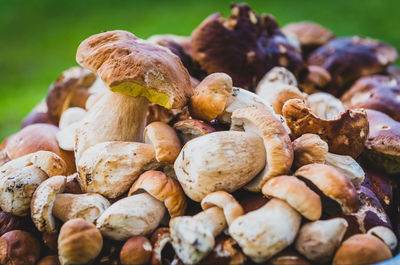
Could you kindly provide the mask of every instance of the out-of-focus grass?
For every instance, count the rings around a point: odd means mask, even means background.
[[[17,0],[0,0],[0,140],[12,133],[18,131],[21,120],[46,94],[47,88],[56,77],[65,69],[76,64],[75,59],[76,48],[81,41],[91,35],[105,30],[122,29],[130,31],[143,39],[155,34],[170,33],[188,35],[209,14],[220,11],[225,15],[229,14],[229,1],[197,0],[168,1],[164,0],[152,1],[92,0],[88,1],[78,0],[37,0],[33,1]],[[345,0],[327,1],[314,0],[308,1],[274,1],[247,1],[258,13],[272,13],[282,25],[292,21],[309,20],[316,21],[333,30],[338,36],[355,35],[369,36],[384,40],[399,48],[400,44],[400,35],[397,30],[400,25],[400,0],[378,1],[374,0],[354,1]]]

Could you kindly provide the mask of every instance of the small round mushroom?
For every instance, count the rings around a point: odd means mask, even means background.
[[[77,218],[81,218],[88,222],[93,223],[97,220],[100,215],[110,206],[110,202],[105,198],[99,194],[94,193],[76,194],[69,194],[65,193],[63,194],[57,194],[54,200],[53,211],[53,215],[62,221],[65,222],[69,220]]]
[[[351,237],[344,241],[337,251],[334,257],[332,264],[335,265],[340,265],[344,264],[353,265],[357,265],[372,264],[392,258],[392,254],[389,248],[386,244],[376,237],[371,235],[365,234],[358,234]]]
[[[209,194],[203,198],[201,204],[203,211],[191,217],[187,216],[172,218],[170,222],[170,228],[172,240],[172,244],[178,257],[186,264],[196,264],[198,263],[211,252],[215,245],[215,237],[221,233],[226,228],[237,218],[243,214],[243,209],[234,198],[233,196],[223,191],[218,191]]]
[[[301,228],[297,237],[295,244],[296,249],[309,260],[323,264],[328,263],[332,258],[336,250],[339,246],[348,226],[348,224],[346,220],[342,218],[335,218],[328,220],[320,220],[304,224]]]
[[[66,176],[54,176],[44,181],[38,186],[33,195],[31,202],[31,217],[37,229],[42,232],[45,231],[51,233],[56,232],[56,224],[52,212],[57,193],[63,192],[66,184]]]
[[[315,93],[307,97],[307,102],[312,112],[318,117],[325,120],[333,120],[337,118],[339,114],[345,111],[345,109],[342,103],[339,99],[328,93],[320,92],[319,93]]]
[[[212,126],[200,120],[193,119],[189,119],[187,120],[183,120],[176,123],[173,126],[177,133],[183,145],[187,143],[189,141],[200,136],[202,136],[216,131]]]
[[[125,142],[115,141],[113,142],[105,142],[94,145],[85,151],[78,163],[78,169],[80,180],[80,185],[83,192],[97,193],[110,199],[116,198],[126,192],[132,184],[139,176],[145,170],[156,168],[159,164],[156,160],[156,154],[152,145],[133,142]]]
[[[345,155],[349,155],[356,159],[360,155],[364,148],[364,144],[367,139],[369,130],[367,115],[364,110],[348,110],[344,112],[335,120],[325,120],[317,117],[305,103],[297,99],[291,99],[285,103],[282,112],[287,124],[295,138],[299,137],[306,133],[313,133],[319,135],[322,139],[328,143],[329,151],[336,154]]]
[[[89,37],[79,45],[76,56],[77,62],[81,65],[97,73],[109,88],[94,106],[89,110],[77,132],[75,147],[75,155],[78,162],[86,149],[98,143],[109,141],[142,141],[149,101],[156,103],[168,109],[172,108],[179,109],[185,105],[192,92],[189,75],[179,58],[167,49],[142,40],[129,32],[116,30],[102,33]]]
[[[295,209],[306,218],[313,221],[318,220],[321,216],[322,210],[322,206],[320,198],[317,194],[308,187],[300,180],[295,177],[291,176],[279,176],[271,179],[266,182],[262,189],[262,192],[265,196],[278,198],[285,201],[292,207]]]
[[[103,239],[99,230],[92,224],[82,219],[78,218],[64,223],[60,230],[60,233],[58,239],[58,253],[60,262],[62,265],[85,264],[95,259],[99,255],[103,245]]]
[[[120,253],[120,260],[123,265],[148,265],[151,257],[152,250],[152,246],[149,240],[145,237],[141,236],[136,236],[138,237],[133,237],[127,240],[123,246]]]
[[[238,217],[229,227],[229,233],[233,239],[237,241],[244,253],[256,263],[261,263],[266,261],[294,242],[296,236],[301,222],[301,215],[287,203],[279,199],[273,198],[263,206],[260,208]]]
[[[97,220],[97,226],[104,235],[112,239],[122,241],[134,236],[143,235],[147,235],[153,231],[159,225],[165,214],[167,209],[171,217],[182,215],[186,209],[186,201],[182,190],[178,182],[159,171],[147,171],[138,178],[129,191],[128,196],[116,202],[106,209],[102,215]]]
[[[242,187],[260,172],[264,166],[266,153],[262,138],[253,133],[249,133],[232,131],[223,131],[209,134],[196,138],[190,141],[184,146],[175,162],[174,167],[177,178],[181,185],[186,195],[193,200],[199,202],[208,194],[215,191],[222,190],[229,192],[233,192]],[[235,176],[234,180],[231,176]]]
[[[40,244],[38,240],[31,234],[27,232],[19,230],[13,230],[3,234],[0,238],[0,264],[11,265],[35,265],[38,260],[40,256]]]
[[[289,135],[279,119],[270,111],[264,109],[260,109],[253,107],[241,109],[235,111],[232,116],[231,130],[243,130],[250,133],[254,133],[262,137],[266,152],[266,160],[264,170],[259,173],[251,182],[246,185],[246,189],[257,192],[260,191],[264,183],[270,178],[288,173],[292,165],[293,159],[293,150]],[[256,159],[262,159],[260,157]]]

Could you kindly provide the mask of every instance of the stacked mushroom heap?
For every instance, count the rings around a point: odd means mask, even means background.
[[[382,42],[359,37],[337,38],[330,31],[315,23],[305,22],[290,24],[281,30],[272,15],[259,16],[245,4],[233,4],[231,17],[225,19],[219,14],[211,15],[196,28],[190,37],[159,35],[143,40],[128,32],[117,30],[91,36],[79,45],[76,58],[80,66],[68,69],[51,85],[47,97],[26,118],[20,131],[5,140],[0,149],[0,264],[230,264],[369,264],[389,259],[396,253],[399,228],[399,191],[395,176],[400,173],[400,79],[394,67],[388,67],[397,57],[396,49]]]

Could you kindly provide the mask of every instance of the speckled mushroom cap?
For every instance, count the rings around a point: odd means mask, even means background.
[[[179,58],[167,49],[150,43],[140,39],[128,31],[114,30],[94,35],[85,40],[79,45],[76,56],[77,62],[83,66],[97,73],[100,77],[109,87],[111,91],[117,92],[131,96],[143,96],[153,102],[168,108],[180,108],[184,106],[192,91],[188,72]]]
[[[354,108],[359,108],[372,109],[386,113],[388,115],[395,120],[400,121],[400,79],[394,78],[389,76],[377,75],[360,78],[341,98],[343,102],[347,107]]]
[[[356,159],[360,155],[364,148],[364,144],[368,136],[369,129],[367,115],[363,109],[357,110],[347,110],[339,115],[339,117],[333,120],[325,120],[317,117],[306,105],[303,101],[296,99],[291,99],[284,104],[282,112],[287,124],[290,129],[293,136],[297,138],[306,133],[311,133],[319,135],[322,139],[328,143],[329,151],[336,154],[345,155],[349,155]]]
[[[357,211],[359,204],[358,196],[355,188],[348,178],[339,171],[333,167],[328,165],[320,164],[308,164],[298,169],[294,174],[297,177],[301,177],[306,179],[310,181],[325,195],[339,203],[344,213],[351,213]]]
[[[298,178],[291,176],[279,176],[271,179],[266,182],[262,189],[262,192],[265,196],[278,198],[285,201],[292,207],[305,217],[310,220],[318,220],[321,216],[322,210],[322,206],[320,197],[300,180]]]
[[[156,171],[150,170],[152,171],[147,171],[140,176],[130,189],[128,195],[129,196],[140,193],[147,192],[159,200],[164,203],[169,212],[171,217],[183,215],[186,209],[186,199],[184,195],[183,191],[179,184],[176,180],[169,177],[162,172]]]

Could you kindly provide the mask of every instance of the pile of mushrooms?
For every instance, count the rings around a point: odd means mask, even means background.
[[[232,4],[232,14],[227,19],[216,13],[201,23],[189,37],[158,35],[144,40],[125,30],[108,31],[89,37],[79,45],[76,56],[79,65],[64,71],[50,87],[47,97],[26,117],[21,130],[5,139],[0,147],[0,264],[46,265],[51,264],[150,264],[154,265],[173,264],[369,264],[390,259],[396,254],[399,230],[398,188],[394,174],[400,173],[399,79],[385,69],[397,58],[396,49],[382,42],[358,37],[336,38],[330,30],[311,22],[291,23],[282,29],[271,15],[258,16],[247,4]]]

